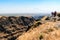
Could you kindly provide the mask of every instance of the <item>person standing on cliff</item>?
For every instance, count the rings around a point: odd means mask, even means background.
[[[56,18],[57,12],[55,11],[56,12],[52,12],[51,14],[54,21],[55,22],[56,22]]]
[[[53,14],[53,12],[51,13],[52,17],[56,17],[57,13],[56,10]]]
[[[55,18],[57,14],[57,13],[55,10],[54,15]]]
[[[57,13],[55,10],[54,14],[54,18],[55,16],[54,21],[55,23],[57,19],[56,17]]]
[[[53,18],[54,14],[54,13],[52,12],[51,14]]]

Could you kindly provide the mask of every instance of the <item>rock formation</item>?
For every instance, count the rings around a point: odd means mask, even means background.
[[[5,17],[7,16],[1,16],[0,19],[0,40],[14,40],[20,35],[29,30],[32,25],[33,25],[34,19],[32,17],[28,17],[20,16],[19,17],[11,16]]]

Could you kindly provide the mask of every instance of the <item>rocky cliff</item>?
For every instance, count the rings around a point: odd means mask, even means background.
[[[27,17],[21,16],[17,17],[13,16],[7,16],[9,17],[4,16],[0,16],[0,40],[15,40],[17,37],[25,32],[26,32],[30,29],[33,24],[35,20],[31,17]]]

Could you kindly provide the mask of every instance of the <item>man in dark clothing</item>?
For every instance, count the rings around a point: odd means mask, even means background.
[[[51,15],[54,16],[54,13],[52,11]]]
[[[55,17],[56,17],[57,14],[56,10],[54,13],[54,16]],[[54,18],[54,23],[55,21],[56,23],[56,19],[57,18]]]
[[[57,12],[55,10],[54,15],[55,18],[57,13]]]

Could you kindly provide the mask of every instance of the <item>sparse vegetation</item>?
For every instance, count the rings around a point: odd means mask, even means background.
[[[54,31],[51,27],[50,29],[49,27],[48,32],[50,32]]]
[[[43,18],[44,21],[42,22],[40,20],[39,21],[34,22],[34,24],[33,23],[34,20],[26,17],[23,17],[21,18],[20,16],[19,18],[12,17],[12,20],[11,17],[8,18],[8,17],[7,18],[5,17],[6,19],[4,19],[4,17],[2,19],[0,19],[1,20],[1,23],[0,24],[1,27],[0,27],[0,33],[2,33],[4,34],[3,36],[0,36],[0,39],[4,39],[4,38],[8,40],[16,40],[17,39],[17,40],[38,40],[39,39],[39,40],[45,40],[46,39],[46,40],[50,40],[50,39],[53,40],[55,38],[59,37],[60,38],[59,35],[60,35],[60,30],[59,30],[59,27],[60,25],[58,25],[56,28],[55,25],[57,25],[58,24],[58,22],[45,22],[45,18],[47,18],[47,17]],[[20,34],[25,33],[23,35]],[[5,23],[6,21],[7,23]],[[29,29],[31,29],[30,31]],[[54,36],[53,38],[52,36]],[[7,19],[7,21],[6,20]],[[7,24],[9,24],[7,25]],[[4,36],[4,35],[6,35]],[[47,39],[47,38],[49,38]],[[48,19],[47,19],[48,20]],[[10,21],[11,21],[11,22]],[[32,21],[32,22],[31,21]],[[44,22],[44,23],[43,23]],[[21,24],[22,23],[22,24]],[[42,23],[43,23],[43,24]],[[56,23],[57,23],[57,24]],[[3,25],[3,26],[2,25]],[[59,30],[59,31],[58,30]],[[1,35],[1,34],[0,34]],[[17,38],[18,37],[18,38]],[[51,39],[52,38],[52,39]]]
[[[16,39],[21,40],[30,40],[28,39],[32,40],[34,39],[35,40],[51,40],[58,39],[59,40],[60,36],[60,29],[55,28],[56,22],[48,22],[46,23],[41,25],[41,26],[33,28],[34,29],[29,31]],[[29,36],[26,36],[27,35]]]
[[[43,39],[43,35],[44,34],[40,33],[39,38],[39,40],[42,40]]]
[[[34,28],[42,24],[41,22],[38,22],[34,24]]]
[[[57,14],[58,17],[60,17],[60,14]]]
[[[45,20],[50,20],[48,16]]]

